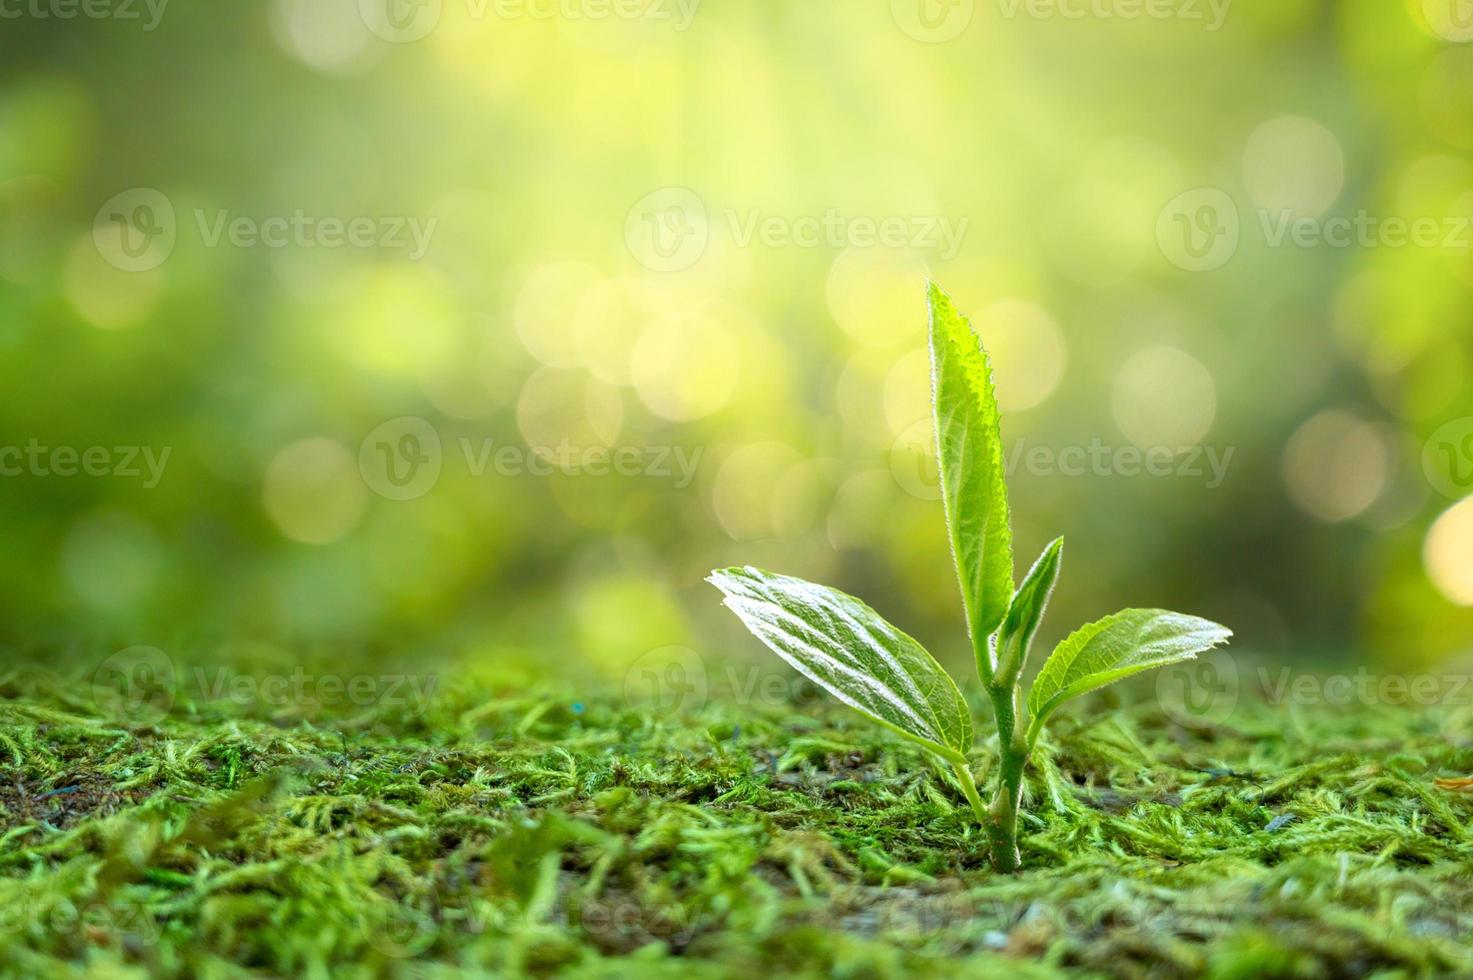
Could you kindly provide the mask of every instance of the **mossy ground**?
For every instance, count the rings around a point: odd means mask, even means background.
[[[0,963],[10,975],[262,975],[865,976],[960,975],[1268,976],[1444,975],[1473,972],[1473,796],[1434,783],[1473,772],[1473,715],[1467,707],[1289,708],[1243,700],[1227,721],[1204,727],[1178,725],[1141,684],[1103,693],[1062,712],[1029,776],[1021,874],[1001,877],[984,864],[984,839],[949,774],[920,751],[822,698],[745,704],[715,695],[669,718],[623,700],[530,685],[516,676],[443,675],[432,698],[363,707],[180,698],[120,707],[94,696],[89,680],[18,670],[0,678]],[[992,759],[984,742],[973,759],[984,778]]]

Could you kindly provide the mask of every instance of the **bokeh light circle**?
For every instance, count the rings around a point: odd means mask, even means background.
[[[79,240],[68,255],[64,273],[63,286],[67,300],[80,316],[93,326],[107,330],[125,329],[136,325],[151,315],[156,308],[163,289],[163,270],[150,267],[142,271],[123,271],[102,259],[94,248],[85,241]]]
[[[882,395],[884,416],[891,431],[900,432],[909,426],[915,419],[928,416],[931,410],[931,380],[929,351],[922,348],[913,350],[896,360],[885,378]]]
[[[887,346],[902,342],[922,331],[926,323],[924,291],[920,286],[928,275],[927,265],[910,251],[879,247],[865,248],[850,246],[838,255],[831,266],[826,289],[829,310],[842,330],[856,340],[873,346]]]
[[[1331,409],[1316,414],[1301,425],[1288,441],[1283,456],[1283,475],[1290,497],[1306,513],[1324,522],[1341,522],[1360,516],[1378,500],[1387,487],[1391,476],[1392,452],[1380,429],[1346,410]]]
[[[804,462],[802,456],[792,447],[783,443],[768,441],[741,446],[726,457],[717,471],[712,491],[712,507],[719,522],[730,537],[736,540],[755,540],[774,536],[776,528],[774,517],[776,497],[775,491],[788,471]]]
[[[623,428],[624,405],[620,391],[580,371],[543,367],[533,372],[523,384],[517,403],[517,422],[527,446],[544,457],[553,457],[565,449],[581,450],[597,446],[612,446]]]
[[[1473,148],[1473,47],[1458,46],[1440,52],[1429,61],[1421,76],[1418,95],[1422,116],[1430,130],[1447,143],[1458,147]],[[1449,5],[1463,0],[1444,0]]]
[[[1021,300],[1005,300],[985,308],[972,318],[972,325],[992,361],[998,405],[1005,412],[1018,412],[1040,405],[1056,390],[1063,375],[1066,361],[1066,343],[1060,328],[1048,314],[1035,304]]]
[[[585,263],[574,261],[554,261],[535,267],[523,280],[514,303],[513,318],[516,332],[526,350],[541,363],[555,367],[569,367],[579,362],[575,331],[579,318],[579,309],[585,297],[604,281],[598,270]]]
[[[272,0],[270,22],[275,39],[282,51],[306,65],[324,74],[343,75],[362,70],[370,59],[370,45],[375,42],[356,0],[323,3],[318,0]],[[379,0],[383,5],[395,0]],[[440,0],[426,0],[436,4]]]
[[[1462,606],[1473,606],[1473,497],[1468,497],[1453,505],[1434,522],[1426,536],[1423,549],[1423,563],[1429,577],[1438,590],[1451,601]]]
[[[727,325],[712,312],[685,310],[668,314],[649,324],[634,345],[630,363],[631,379],[641,401],[658,416],[671,421],[688,421],[704,418],[724,406],[731,398],[741,378],[741,350]]]
[[[101,612],[120,614],[132,611],[147,599],[158,579],[164,559],[163,548],[154,529],[134,514],[121,510],[110,509],[81,517],[69,530],[62,544],[60,558],[64,578],[89,607]]]
[[[922,500],[938,501],[941,497],[938,466],[936,456],[935,423],[930,417],[917,420],[901,432],[892,445],[889,454],[890,471],[898,485],[908,494]]]
[[[603,281],[584,294],[576,310],[572,333],[572,345],[580,364],[596,377],[610,384],[625,385],[631,383],[631,364],[635,345],[648,324],[669,311],[671,300],[662,290],[647,281],[630,277],[621,277]]]
[[[263,487],[263,500],[266,511],[281,532],[290,539],[309,544],[328,544],[343,538],[360,521],[365,505],[365,490],[354,455],[343,445],[331,439],[315,437],[302,440],[281,450],[267,467]]]
[[[1243,183],[1255,205],[1273,217],[1286,212],[1292,217],[1318,217],[1332,205],[1342,191],[1345,175],[1344,153],[1337,137],[1322,124],[1302,116],[1287,115],[1272,119],[1260,125],[1250,136],[1242,156]]]
[[[1181,449],[1197,445],[1210,430],[1216,414],[1216,388],[1211,374],[1203,364],[1185,351],[1170,346],[1157,346],[1136,352],[1124,364],[1115,378],[1112,401],[1113,419],[1121,432],[1139,447]]]

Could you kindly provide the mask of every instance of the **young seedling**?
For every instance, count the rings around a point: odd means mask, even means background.
[[[1128,609],[1081,627],[1053,648],[1024,702],[1020,682],[1033,639],[1059,575],[1063,538],[1052,541],[1015,591],[1011,533],[998,410],[988,358],[969,324],[934,283],[929,288],[933,404],[942,499],[966,620],[979,675],[995,713],[1000,758],[991,806],[982,802],[966,757],[974,735],[969,708],[953,680],[923,647],[856,598],[824,586],[750,567],[715,570],[709,578],[748,629],[788,663],[843,702],[949,762],[970,805],[989,837],[991,861],[1000,872],[1021,867],[1016,828],[1024,769],[1047,719],[1066,701],[1143,671],[1193,658],[1230,638],[1230,630],[1204,619],[1157,609]]]

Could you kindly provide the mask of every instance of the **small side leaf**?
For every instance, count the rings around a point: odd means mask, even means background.
[[[989,360],[966,318],[956,310],[949,298],[933,282],[928,289],[934,413],[941,492],[969,630],[985,680],[990,666],[984,659],[985,642],[1003,621],[1013,594],[1013,556],[1000,421]]]
[[[996,675],[1010,684],[1024,668],[1031,643],[1041,622],[1059,576],[1064,539],[1060,537],[1054,540],[1044,551],[1024,579],[1013,599],[1000,631],[997,647]]]
[[[972,741],[972,724],[967,706],[951,677],[918,642],[894,627],[868,606],[845,592],[748,567],[717,570],[708,579],[725,594],[724,604],[735,612],[753,634],[800,672],[847,705],[952,761],[963,761]]]
[[[1127,609],[1078,629],[1055,648],[1034,683],[1029,697],[1030,723],[1029,740],[1031,744],[1049,713],[1066,701],[1139,672],[1189,659],[1228,640],[1231,630],[1202,618],[1162,610]]]

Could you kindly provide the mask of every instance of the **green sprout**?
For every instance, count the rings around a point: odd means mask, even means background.
[[[1015,591],[1011,532],[998,411],[988,357],[968,323],[936,285],[929,286],[933,404],[941,490],[952,552],[978,672],[995,713],[1000,758],[991,806],[982,802],[966,756],[973,740],[973,723],[966,701],[949,675],[923,647],[856,598],[821,585],[748,567],[715,570],[709,578],[747,628],[794,668],[846,704],[949,762],[968,802],[989,836],[991,860],[999,871],[1016,871],[1021,865],[1016,829],[1024,769],[1047,719],[1062,703],[1137,673],[1186,660],[1227,641],[1232,631],[1205,619],[1157,609],[1127,609],[1079,628],[1055,647],[1033,683],[1025,704],[1020,683],[1032,641],[1059,576],[1063,538],[1052,541]]]

